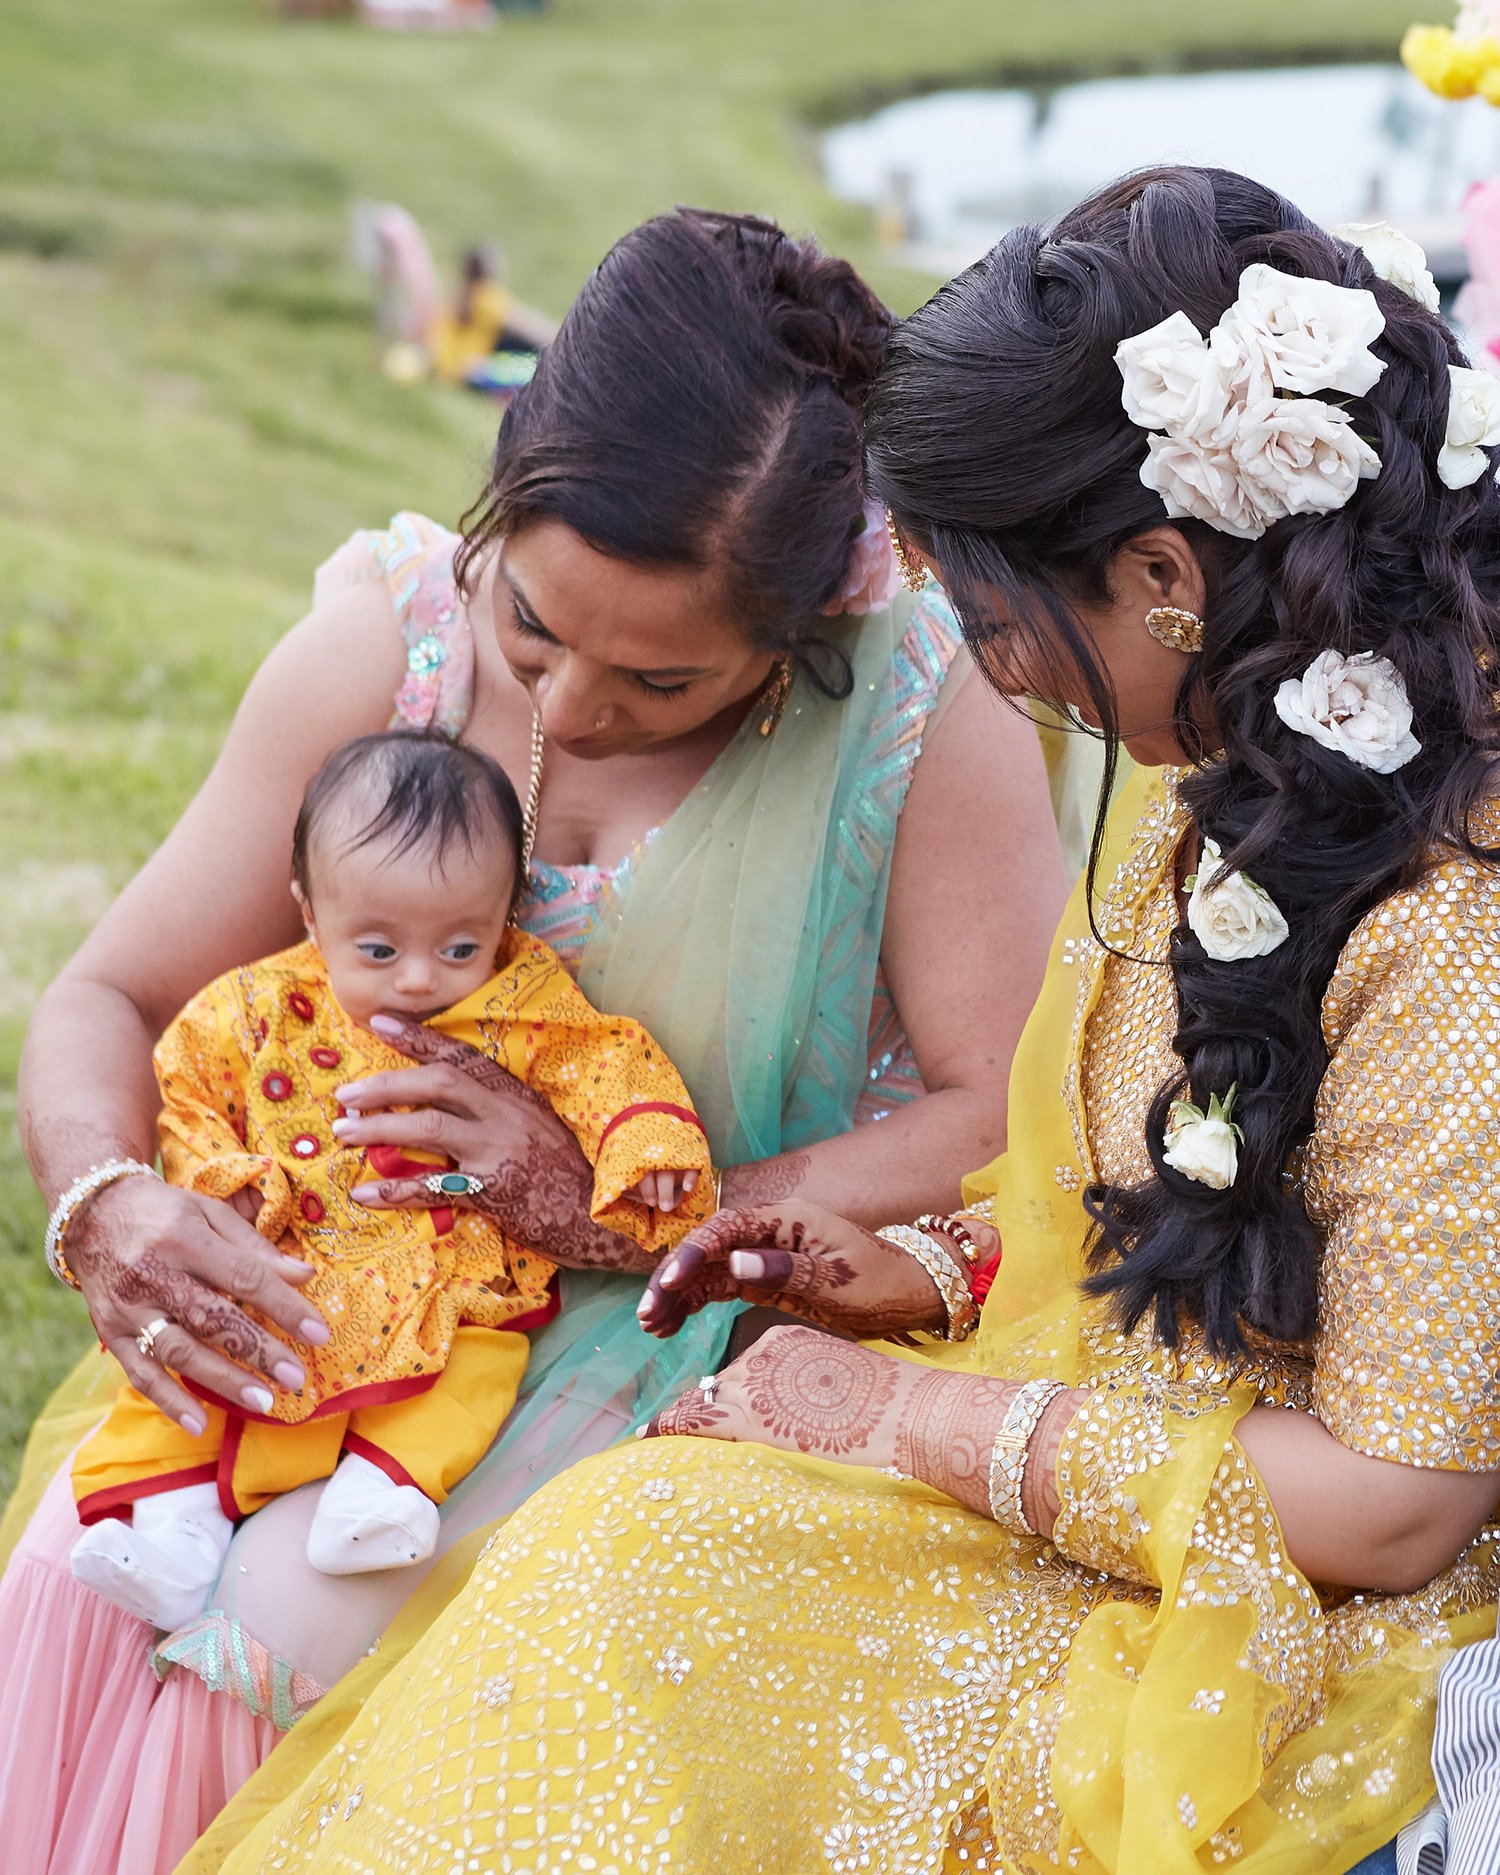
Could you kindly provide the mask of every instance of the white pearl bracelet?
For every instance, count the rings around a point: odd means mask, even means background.
[[[160,1176],[153,1166],[132,1159],[121,1159],[94,1166],[75,1180],[60,1196],[50,1215],[45,1236],[45,1256],[49,1269],[56,1278],[70,1288],[77,1289],[79,1285],[63,1255],[63,1241],[68,1227],[79,1208],[90,1198],[107,1186],[125,1177],[143,1175],[153,1177]]]
[[[972,1295],[966,1271],[958,1260],[933,1236],[910,1225],[891,1225],[875,1233],[882,1240],[912,1256],[931,1277],[943,1302],[947,1317],[943,1338],[954,1342],[966,1339],[973,1332],[980,1313]]]

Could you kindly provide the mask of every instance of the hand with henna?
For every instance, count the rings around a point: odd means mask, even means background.
[[[386,1042],[422,1065],[371,1076],[337,1090],[347,1114],[332,1126],[342,1145],[365,1148],[381,1144],[446,1154],[466,1174],[483,1180],[479,1193],[445,1201],[486,1214],[512,1238],[563,1266],[646,1273],[657,1260],[625,1236],[595,1224],[589,1215],[595,1177],[574,1136],[544,1098],[471,1046],[412,1021],[381,1015],[370,1024]],[[351,1196],[375,1209],[429,1207],[433,1201],[422,1176],[384,1179],[355,1187]]]
[[[653,1419],[643,1437],[682,1436],[755,1443],[876,1469],[920,1481],[989,1517],[989,1470],[992,1448],[1018,1383],[923,1366],[802,1327],[775,1327],[716,1377],[711,1400],[697,1387]],[[1061,1436],[1083,1396],[1070,1391],[1058,1396],[1036,1430],[1026,1470],[1023,1501],[1033,1528],[1048,1535],[1057,1516],[1056,1459]]]
[[[304,1370],[291,1349],[238,1306],[247,1303],[296,1340],[322,1346],[329,1336],[318,1310],[297,1292],[313,1273],[311,1266],[278,1253],[230,1203],[198,1195],[141,1175],[120,1179],[84,1202],[67,1229],[65,1252],[102,1343],[119,1363],[133,1386],[196,1437],[207,1424],[202,1406],[173,1376],[178,1375],[223,1398],[265,1413],[271,1404],[265,1381],[294,1391],[304,1384]],[[144,1355],[135,1338],[148,1323],[164,1318],[170,1325],[155,1335],[153,1356]]]
[[[781,1310],[835,1333],[864,1338],[942,1330],[947,1314],[933,1279],[913,1256],[832,1212],[794,1199],[786,1203],[724,1209],[689,1233],[654,1272],[638,1312],[643,1328],[664,1338],[676,1333],[688,1317],[710,1302],[739,1299]],[[971,1226],[988,1259],[1000,1245],[992,1227],[975,1218]]]

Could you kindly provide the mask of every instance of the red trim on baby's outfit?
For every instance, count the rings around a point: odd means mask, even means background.
[[[549,1283],[546,1300],[540,1307],[501,1325],[499,1331],[533,1331],[545,1326],[560,1314],[562,1305],[559,1278],[555,1273]]]
[[[217,1462],[210,1462],[153,1477],[139,1479],[91,1493],[77,1502],[76,1510],[81,1524],[90,1525],[112,1516],[122,1519],[135,1500],[196,1484],[214,1482],[217,1474]]]
[[[229,1401],[184,1376],[178,1376],[179,1382],[198,1398],[225,1411],[232,1423],[250,1421],[262,1424],[295,1426],[323,1417],[353,1411],[360,1407],[385,1404],[428,1390],[436,1382],[437,1372],[426,1375],[412,1375],[353,1388],[324,1399],[313,1411],[294,1421],[287,1421],[270,1414],[260,1414],[236,1402]]]
[[[377,1467],[396,1485],[422,1488],[405,1468],[390,1454],[357,1433],[349,1432],[345,1437],[343,1451],[363,1458]]]
[[[605,1127],[600,1139],[600,1151],[615,1130],[631,1118],[648,1113],[662,1113],[676,1118],[692,1126],[703,1135],[705,1131],[699,1116],[690,1109],[671,1102],[650,1101],[635,1103],[615,1114]]]
[[[441,1163],[411,1159],[399,1147],[391,1145],[373,1145],[366,1149],[366,1156],[373,1170],[383,1179],[420,1178],[456,1169],[454,1160],[445,1157]],[[452,1232],[455,1222],[453,1208],[440,1204],[428,1207],[436,1234],[441,1237]]]

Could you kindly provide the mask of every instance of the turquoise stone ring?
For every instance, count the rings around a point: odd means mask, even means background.
[[[478,1196],[484,1189],[483,1180],[478,1177],[456,1172],[429,1175],[424,1181],[427,1190],[437,1197]]]

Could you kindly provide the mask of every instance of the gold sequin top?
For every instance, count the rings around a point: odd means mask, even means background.
[[[1330,1055],[1304,1160],[1305,1204],[1326,1235],[1318,1332],[1303,1352],[1270,1349],[1247,1364],[1265,1397],[1311,1409],[1348,1447],[1373,1456],[1437,1469],[1500,1469],[1500,876],[1461,855],[1442,858],[1420,883],[1387,899],[1355,927],[1322,1000],[1322,1027]],[[1174,861],[1191,823],[1170,777],[1098,911],[1100,929],[1127,959],[1088,945],[1080,963],[1077,1069],[1067,1088],[1078,1163],[1057,1167],[1057,1183],[1072,1190],[1089,1177],[1131,1182],[1149,1174],[1144,1122],[1151,1097],[1181,1065],[1169,1042],[1176,1025],[1175,986],[1165,960],[1176,911]],[[1189,1334],[1173,1357],[1153,1348],[1143,1330],[1127,1341],[1100,1327],[1088,1337],[1106,1365],[1149,1366],[1212,1383],[1247,1371],[1227,1368]],[[1479,843],[1500,843],[1500,800],[1491,800],[1471,820]]]

